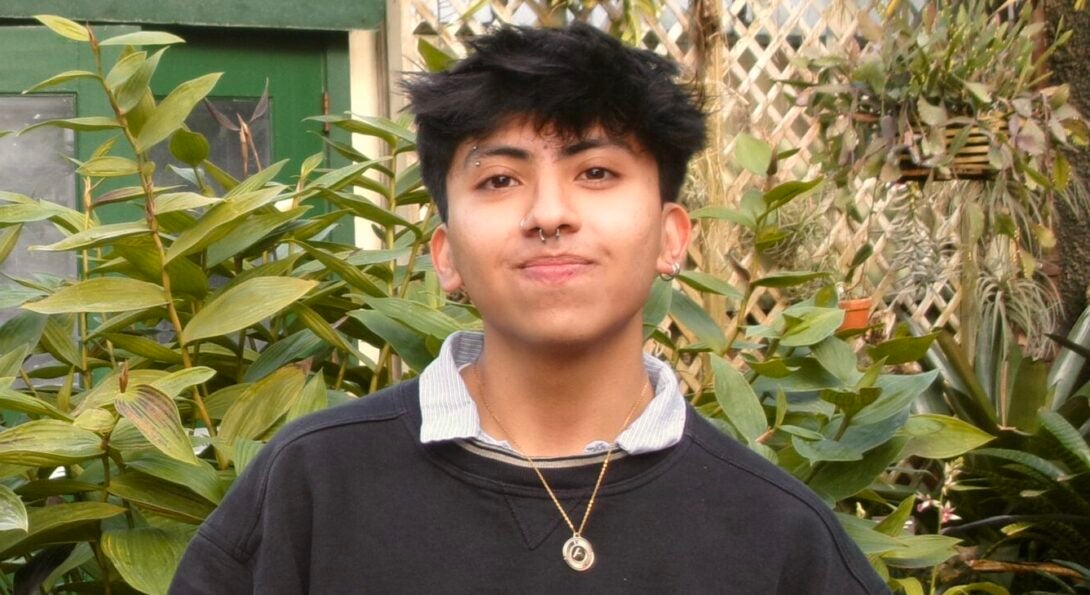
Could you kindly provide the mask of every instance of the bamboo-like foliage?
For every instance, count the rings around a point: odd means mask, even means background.
[[[42,248],[76,254],[83,264],[79,277],[52,280],[16,279],[0,295],[22,309],[0,329],[0,529],[3,589],[25,589],[165,592],[185,545],[237,476],[281,426],[308,413],[367,395],[423,370],[451,332],[481,327],[475,308],[440,292],[425,247],[438,222],[415,165],[404,165],[415,149],[415,135],[404,124],[377,118],[322,116],[320,122],[382,141],[384,156],[368,156],[326,137],[328,148],[351,163],[324,169],[320,153],[300,164],[293,186],[277,182],[289,166],[280,161],[238,181],[207,161],[208,143],[184,127],[187,115],[214,87],[218,74],[189,80],[157,103],[147,85],[164,53],[141,50],[182,42],[174,35],[148,31],[100,41],[89,28],[55,16],[40,20],[59,34],[86,44],[97,70],[51,78],[41,89],[73,75],[96,80],[109,101],[112,114],[39,124],[112,133],[87,162],[74,164],[85,190],[82,213],[15,193],[0,193],[0,229],[17,236],[23,222],[49,220],[65,238]],[[949,460],[991,440],[991,434],[942,413],[912,414],[912,405],[936,374],[906,374],[898,367],[921,358],[935,337],[902,336],[856,353],[825,273],[768,269],[747,273],[740,290],[715,273],[690,269],[675,284],[657,282],[644,312],[646,338],[682,372],[692,404],[721,428],[808,484],[838,509],[846,528],[894,584],[912,584],[908,571],[937,564],[953,555],[954,539],[907,530],[916,496],[896,490],[897,464],[908,456]],[[767,181],[738,207],[710,206],[692,214],[699,221],[727,221],[745,228],[757,242],[779,228],[779,212],[810,193],[820,181],[775,180],[767,175],[784,155],[754,139],[739,156],[745,168]],[[744,310],[765,291],[820,284],[816,294],[755,325],[719,326],[699,304],[704,296],[715,296]],[[156,188],[148,151],[163,141],[189,167],[184,187]],[[330,241],[330,228],[351,217],[372,223],[383,245],[371,251]],[[102,206],[122,201],[142,207],[132,220],[103,224]],[[123,47],[114,65],[104,64],[102,47]],[[335,210],[312,215],[316,201],[327,201]],[[405,218],[398,207],[418,206],[420,217]],[[106,179],[122,187],[104,192]]]

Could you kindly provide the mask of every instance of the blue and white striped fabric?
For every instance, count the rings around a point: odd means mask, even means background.
[[[507,442],[494,439],[482,430],[477,408],[459,372],[462,368],[475,362],[483,350],[484,335],[476,332],[457,332],[448,337],[443,343],[439,356],[421,373],[419,385],[422,420],[420,439],[422,443],[450,440],[473,440],[515,453]],[[630,455],[666,449],[680,441],[684,430],[686,407],[676,377],[668,365],[653,356],[643,354],[644,366],[654,386],[655,395],[643,412],[617,437],[617,447]],[[585,454],[593,454],[605,451],[610,445],[602,440],[586,445]]]

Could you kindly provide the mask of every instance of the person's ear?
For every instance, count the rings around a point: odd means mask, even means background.
[[[688,213],[680,204],[668,202],[663,205],[661,217],[662,230],[660,251],[656,266],[658,273],[671,276],[676,274],[675,263],[679,267],[684,267],[692,229],[692,224]]]
[[[456,267],[449,239],[447,227],[445,223],[436,228],[430,242],[430,252],[432,257],[433,265],[442,288],[447,293],[453,293],[463,288],[463,281]]]

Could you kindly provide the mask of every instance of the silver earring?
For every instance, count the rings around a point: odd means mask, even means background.
[[[671,272],[667,274],[659,274],[660,279],[664,281],[672,281],[680,274],[681,270],[681,265],[676,261],[671,264]]]

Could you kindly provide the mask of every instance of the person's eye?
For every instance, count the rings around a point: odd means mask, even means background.
[[[514,187],[519,185],[517,181],[513,177],[504,175],[496,175],[488,178],[479,184],[477,188],[489,190],[496,190]]]
[[[580,179],[591,181],[606,181],[617,177],[615,173],[605,168],[599,167],[592,167],[587,169],[580,174]]]

